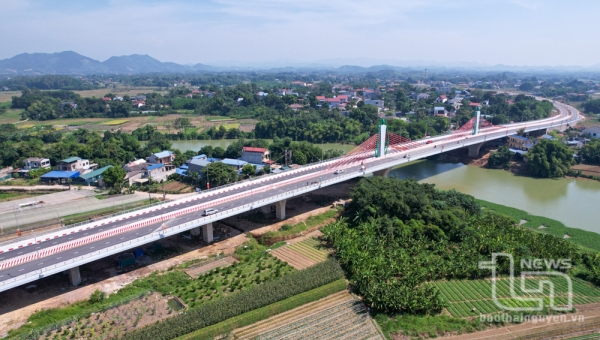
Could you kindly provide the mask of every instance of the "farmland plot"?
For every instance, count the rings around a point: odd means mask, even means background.
[[[238,339],[348,339],[383,339],[366,310],[365,306],[346,291],[344,291],[302,306],[285,313],[280,314],[258,323],[234,331],[233,335]]]
[[[435,283],[447,305],[448,312],[454,317],[467,317],[500,312],[504,310],[495,304],[492,298],[491,280],[463,280],[459,281],[439,281]],[[574,305],[600,302],[600,290],[580,279],[572,278],[573,290],[573,297],[572,301]],[[512,307],[532,307],[538,305],[533,301],[521,301],[510,296],[510,286],[508,278],[497,279],[497,296],[502,304]],[[568,289],[565,279],[553,276],[550,280],[554,285],[554,293],[555,299],[554,304],[560,306],[568,303],[567,295]],[[515,296],[525,298],[533,298],[544,297],[546,305],[549,301],[549,287],[545,284],[543,293],[537,293],[523,292],[520,288],[520,282],[517,278],[515,284]],[[526,278],[525,285],[526,289],[537,289],[540,279],[549,279],[546,277]]]
[[[320,242],[315,239],[311,238],[294,244],[290,244],[279,248],[271,252],[272,255],[287,263],[293,267],[300,270],[311,266],[327,259],[328,255],[326,251],[317,248]]]

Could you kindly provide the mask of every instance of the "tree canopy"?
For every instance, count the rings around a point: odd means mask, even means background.
[[[552,141],[545,139],[543,139],[527,152],[528,166],[530,173],[535,176],[548,178],[565,176],[573,163],[573,151],[566,145],[557,141]]]

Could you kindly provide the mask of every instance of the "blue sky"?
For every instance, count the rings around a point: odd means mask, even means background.
[[[203,63],[216,65],[301,64],[309,63],[371,65],[381,63],[400,65],[404,63],[427,62],[443,63],[476,62],[481,64],[532,65],[590,65],[600,63],[600,46],[597,42],[600,31],[597,15],[600,11],[600,1],[516,0],[373,0],[365,1],[343,0],[199,0],[195,1],[115,0],[76,1],[68,0],[0,0],[0,60],[25,52],[55,52],[70,50],[102,61],[114,55],[148,54],[162,61],[170,61],[184,64]]]

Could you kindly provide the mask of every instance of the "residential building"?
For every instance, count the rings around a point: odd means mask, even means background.
[[[71,157],[66,159],[62,160],[57,163],[57,170],[62,171],[67,171],[86,170],[90,169],[90,164],[89,160],[85,159],[81,159],[80,157]]]
[[[445,109],[444,107],[434,107],[433,111],[433,115],[438,116],[440,116],[447,117],[448,113]]]
[[[164,150],[164,151],[157,153],[153,154],[149,157],[147,158],[147,162],[153,164],[171,164],[174,159],[175,159],[175,155],[172,151]]]
[[[270,153],[268,149],[264,148],[250,147],[243,147],[241,159],[246,162],[256,164],[266,163],[271,160],[268,158],[270,157]]]
[[[508,137],[508,147],[512,149],[524,150],[525,151],[529,150],[534,144],[532,141],[525,137],[516,135],[511,135],[509,136]]]
[[[414,100],[418,101],[422,99],[428,100],[427,99],[429,98],[429,94],[425,93],[421,93],[416,95],[416,99]]]
[[[364,100],[365,105],[373,105],[379,108],[379,109],[383,109],[384,107],[384,100]]]
[[[154,181],[159,182],[166,181],[168,176],[176,172],[176,167],[170,164],[157,163],[159,164],[149,164],[144,172],[144,178],[146,179],[150,178]]]
[[[50,168],[50,160],[46,158],[40,158],[32,157],[24,160],[24,165],[23,169],[26,170],[30,170],[42,168]]]
[[[318,102],[319,105],[324,103],[327,100],[325,96],[316,96],[316,98]]]
[[[267,96],[268,94],[268,93],[261,91],[257,93],[257,94],[259,98],[263,98]]]
[[[79,178],[87,184],[89,185],[94,184],[96,184],[101,187],[104,186],[104,182],[102,178],[102,174],[107,170],[113,166],[109,165],[104,167],[79,176]]]
[[[438,103],[444,103],[448,101],[448,100],[446,95],[440,95],[436,98],[435,102]]]
[[[236,170],[240,170],[243,166],[250,163],[240,159],[235,159],[223,158],[225,159],[221,160],[222,163],[235,168]]]
[[[336,98],[326,98],[327,103],[329,104],[330,108],[334,107],[338,107],[340,104],[340,99]]]
[[[137,95],[139,96],[134,96],[136,97],[132,98],[132,100],[139,101],[144,101],[146,100],[146,96],[144,95]]]
[[[147,166],[147,164],[146,160],[142,159],[138,159],[128,163],[123,166],[123,169],[127,172],[131,172],[136,171],[145,170]]]
[[[301,104],[293,104],[289,105],[290,109],[294,110],[292,111],[297,111],[301,109],[302,109],[303,105]]]
[[[347,103],[348,101],[348,96],[346,95],[340,95],[336,96],[337,100],[338,98],[340,102],[340,104]]]
[[[192,160],[188,162],[188,166],[187,173],[189,173],[193,172],[198,173],[212,162],[206,158],[199,158],[197,159],[192,159]]]
[[[582,132],[584,135],[588,135],[592,138],[600,138],[600,127],[596,126],[595,126],[584,129]]]
[[[363,92],[363,98],[367,99],[371,99],[375,98],[378,94],[373,90],[368,89],[364,89]]]

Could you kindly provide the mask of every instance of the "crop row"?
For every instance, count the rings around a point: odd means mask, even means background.
[[[293,272],[260,285],[254,286],[214,301],[208,301],[196,308],[189,309],[186,313],[172,317],[124,335],[123,339],[158,340],[170,339],[187,334],[195,330],[206,327],[236,316],[268,305],[337,280],[343,277],[343,272],[335,260],[328,260],[303,270]]]

